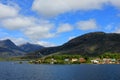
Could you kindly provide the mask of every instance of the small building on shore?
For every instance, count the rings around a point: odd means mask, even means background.
[[[68,62],[71,61],[67,58],[63,60],[66,62]]]
[[[96,64],[98,64],[101,63],[97,60],[91,60],[91,63]]]
[[[80,63],[85,63],[86,61],[86,59],[84,58],[79,58]]]
[[[72,57],[71,62],[77,62],[79,60],[77,58],[73,58]]]

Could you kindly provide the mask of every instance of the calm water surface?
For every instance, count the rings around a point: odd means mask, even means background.
[[[42,65],[26,64],[19,64],[15,63],[15,64],[12,62],[0,62],[0,80],[120,80],[120,65],[94,65],[90,64],[92,65],[87,64],[73,65]]]

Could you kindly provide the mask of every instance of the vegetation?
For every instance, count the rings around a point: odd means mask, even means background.
[[[106,58],[107,59],[111,59],[120,60],[120,54],[116,53],[107,53],[97,56],[90,57],[88,56],[74,55],[60,54],[52,55],[42,58],[37,59],[31,62],[31,63],[40,64],[76,64],[87,63],[91,63],[91,60],[98,59],[102,60],[102,59]],[[72,59],[76,59],[76,61],[74,60]],[[84,60],[81,60],[82,59]]]
[[[87,63],[91,64],[91,60],[100,59],[100,60],[107,59],[114,59],[118,61],[120,61],[120,54],[118,53],[111,53],[107,52],[98,56],[85,56],[76,54],[72,55],[66,54],[57,54],[59,53],[52,55],[54,54],[46,56],[41,58],[41,57],[34,58],[22,57],[14,57],[4,58],[0,58],[0,61],[20,61],[20,64],[22,64],[21,61],[29,61],[30,64],[78,64],[85,63],[89,64]]]
[[[101,55],[100,54],[99,58],[109,58],[120,59],[120,54],[116,53],[106,53]]]

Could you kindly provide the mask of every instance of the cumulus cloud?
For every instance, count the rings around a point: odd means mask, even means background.
[[[37,39],[50,38],[55,36],[55,34],[51,33],[51,31],[53,28],[53,24],[51,24],[47,23],[49,24],[45,24],[34,26],[30,26],[32,27],[27,28],[24,30],[23,31],[25,35],[32,39]]]
[[[26,16],[19,14],[19,10],[18,7],[14,6],[12,6],[5,4],[0,3],[0,19],[1,17],[0,24],[3,26],[0,26],[2,29],[3,27],[9,30],[14,30],[12,31],[18,30],[27,37],[31,39],[32,40],[48,38],[54,37],[55,34],[50,31],[53,30],[54,25],[48,21],[46,20],[39,19],[34,17]]]
[[[115,7],[120,8],[120,0],[34,0],[32,7],[33,10],[38,12],[40,14],[44,16],[50,17],[53,16],[57,16],[57,15],[72,11],[76,11],[80,10],[84,11],[91,10],[98,10],[102,9],[105,5],[111,5]]]
[[[55,36],[55,34],[51,32],[53,30],[54,26],[55,25],[46,20],[42,20],[31,17],[17,16],[19,17],[15,17],[2,20],[2,23],[3,27],[7,28],[5,29],[14,30],[19,30],[29,38],[33,40],[38,39],[50,38]]]
[[[33,40],[37,39],[50,38],[55,36],[55,34],[50,32],[52,31],[50,30],[53,30],[54,24],[50,23],[48,20],[44,20],[33,17],[29,17],[18,14],[16,15],[18,16],[5,17],[7,18],[1,19],[2,28],[3,27],[4,27],[9,30],[19,30],[29,38]]]
[[[14,6],[5,5],[0,3],[0,18],[5,18],[17,16],[19,11],[19,8]]]
[[[92,30],[97,29],[98,26],[95,20],[94,19],[90,19],[85,21],[80,21],[77,23],[77,27],[81,30]]]
[[[36,24],[34,22],[34,18],[28,17],[27,17],[20,16],[16,17],[4,19],[1,21],[3,25],[5,28],[13,30],[18,29],[25,27],[26,27]]]
[[[2,23],[3,27],[4,27],[10,30],[19,30],[29,38],[33,40],[38,39],[50,38],[55,36],[55,34],[51,32],[53,30],[54,26],[54,24],[49,22],[50,21],[35,18],[33,17],[29,17],[19,16],[17,17],[9,18],[2,20]]]
[[[59,28],[58,26],[57,33],[67,32],[73,30],[73,29],[72,25],[71,25],[67,23],[63,24],[61,24]]]
[[[32,6],[32,8],[35,12],[36,11],[42,15],[47,16],[54,16],[67,12],[71,11],[84,10],[89,10],[100,9],[105,5],[103,4],[107,4],[105,3],[109,1],[107,0],[34,0],[34,2]]]

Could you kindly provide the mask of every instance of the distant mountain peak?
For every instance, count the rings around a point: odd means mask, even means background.
[[[15,45],[10,39],[6,39],[4,40],[0,40],[0,57],[3,56],[7,57],[6,56],[8,57],[13,56],[18,56],[25,55],[27,53],[36,51],[45,47],[35,44],[32,44],[28,42],[19,46]]]
[[[4,56],[16,56],[25,54],[25,52],[23,51],[17,46],[9,39],[4,39],[6,40],[0,40],[0,54],[1,52],[0,57],[1,55]]]
[[[17,46],[9,39],[4,39],[6,40],[1,40],[0,43],[1,45],[0,46],[12,46],[10,47]]]
[[[1,40],[1,42],[10,42],[14,43],[9,39],[4,39],[6,40]]]
[[[19,47],[26,52],[29,52],[27,53],[32,52],[33,52],[38,50],[44,48],[43,46],[37,44],[33,44],[28,42],[26,43],[19,46]]]

